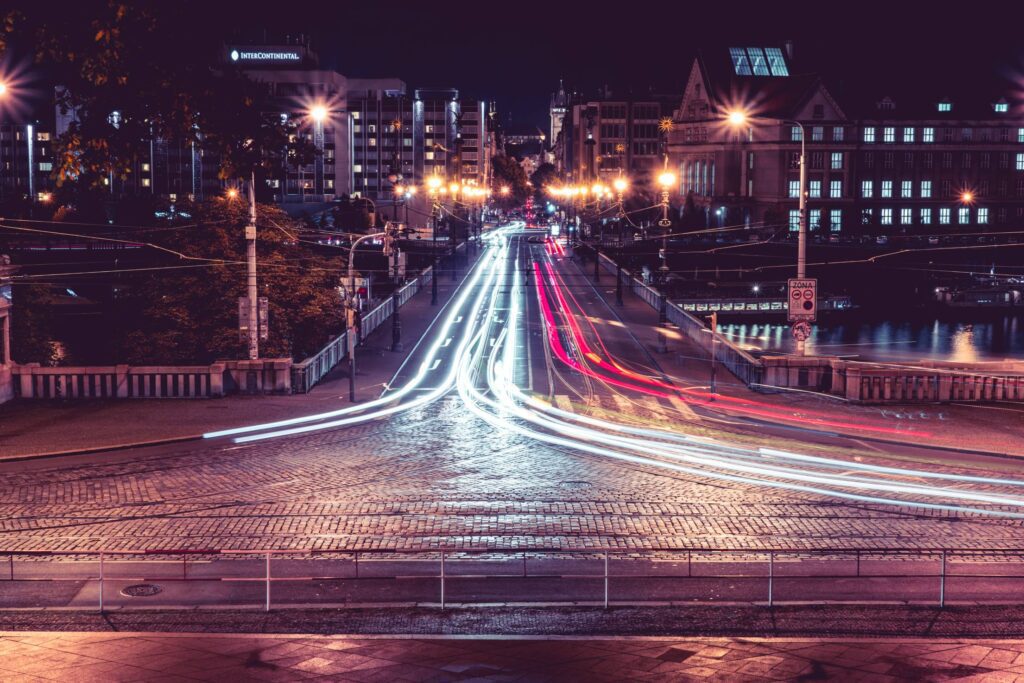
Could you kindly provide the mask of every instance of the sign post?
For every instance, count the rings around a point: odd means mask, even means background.
[[[813,278],[790,278],[788,282],[788,295],[787,299],[788,319],[792,324],[792,333],[797,342],[797,354],[803,356],[805,352],[805,342],[810,334],[810,324],[816,320],[817,304],[817,280]]]

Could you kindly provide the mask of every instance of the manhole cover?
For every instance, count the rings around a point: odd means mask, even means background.
[[[120,591],[121,594],[127,597],[145,597],[155,595],[161,592],[162,588],[155,584],[137,584],[133,585],[127,586]]]
[[[574,489],[582,489],[591,487],[591,483],[584,481],[564,481],[560,484],[563,488]]]

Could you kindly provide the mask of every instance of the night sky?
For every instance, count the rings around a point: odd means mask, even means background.
[[[988,94],[996,78],[1024,79],[1023,2],[971,2],[955,13],[946,2],[719,2],[708,8],[685,2],[478,2],[342,1],[305,0],[294,4],[275,3],[260,9],[252,3],[239,3],[228,25],[240,31],[272,27],[281,32],[310,33],[325,65],[354,76],[398,75],[412,86],[454,85],[467,94],[496,98],[504,120],[545,125],[548,97],[560,79],[584,92],[603,84],[679,92],[697,48],[719,48],[742,44],[774,44],[794,40],[798,67],[825,74],[838,97],[877,97],[917,89],[928,96],[955,95],[977,88]]]

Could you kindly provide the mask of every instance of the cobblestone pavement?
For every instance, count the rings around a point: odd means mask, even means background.
[[[547,639],[373,638],[348,636],[204,635],[137,633],[0,633],[0,679],[7,681],[210,681],[219,680],[448,681],[683,680],[758,681],[786,680],[903,681],[1024,681],[1024,641],[936,641],[816,639],[558,638]]]
[[[170,448],[158,455],[124,453],[105,461],[67,464],[52,460],[27,470],[5,465],[0,483],[0,550],[31,550],[201,548],[425,548],[437,545],[519,547],[861,547],[1018,547],[1024,544],[1021,522],[918,509],[853,503],[738,484],[728,485],[563,451],[481,425],[452,397],[414,413],[353,428],[243,446],[206,445]]]
[[[453,395],[387,420],[258,443],[199,442],[69,459],[0,464],[0,550],[86,550],[324,548],[540,547],[553,548],[836,548],[948,547],[957,548],[1024,547],[1023,521],[915,507],[872,504],[719,480],[565,450],[485,424],[469,412],[459,397]],[[591,406],[629,412],[649,420],[665,420],[648,404],[624,404],[606,392],[590,392]],[[534,354],[532,363],[545,369],[543,354]]]

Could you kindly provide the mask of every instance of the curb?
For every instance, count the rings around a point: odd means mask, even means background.
[[[106,446],[96,446],[85,448],[60,451],[0,457],[0,464],[11,462],[48,458],[66,457],[93,454],[103,452],[110,452],[155,446],[203,440],[203,434],[196,434],[179,437],[110,445]]]

